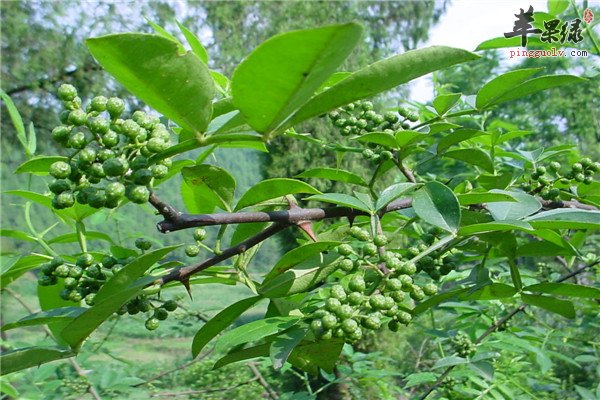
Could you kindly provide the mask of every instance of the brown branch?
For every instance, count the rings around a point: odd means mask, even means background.
[[[274,222],[295,225],[304,221],[312,221],[333,218],[347,217],[351,218],[361,215],[368,215],[368,213],[348,207],[306,208],[295,207],[289,210],[272,211],[220,213],[208,214],[187,214],[181,213],[158,199],[156,195],[152,194],[149,201],[165,219],[158,223],[157,227],[160,232],[166,233],[194,227],[220,225],[262,222]],[[381,214],[402,209],[411,208],[412,200],[407,198],[393,201],[383,210]]]
[[[91,383],[87,378],[86,373],[77,362],[74,358],[69,358],[68,360],[71,364],[76,372],[79,376],[85,379],[88,385],[87,390],[90,395],[96,400],[102,400],[99,394]],[[34,310],[15,292],[11,289],[6,287],[1,290],[3,290],[10,294],[14,299],[20,303],[25,310],[31,314],[33,314]],[[43,329],[48,336],[53,337],[53,334],[48,327],[44,324]]]
[[[264,378],[254,363],[250,362],[247,365],[253,373],[255,377],[258,381],[265,389],[268,395],[271,399],[276,400],[280,397],[279,396],[276,391],[273,390],[269,384]]]
[[[369,215],[365,212],[348,207],[306,208],[295,207],[289,210],[248,212],[219,213],[207,214],[185,214],[178,211],[169,205],[159,200],[156,195],[152,194],[149,201],[165,219],[157,224],[157,228],[161,233],[166,233],[194,227],[220,225],[262,222],[278,222],[292,225],[304,221],[314,221],[323,219],[344,217],[353,218],[359,215]],[[599,210],[595,207],[575,201],[551,201],[541,200],[543,207],[548,209],[561,208],[574,208],[588,210]],[[396,199],[380,212],[380,216],[386,213],[412,207],[412,198]]]
[[[475,343],[477,344],[481,343],[484,339],[499,328],[516,315],[523,311],[527,308],[527,304],[523,304],[515,308],[504,317],[492,325],[482,334],[476,339]],[[435,390],[441,385],[443,381],[449,374],[453,370],[455,366],[449,366],[436,381],[419,400],[424,400]],[[558,283],[563,282],[571,278],[600,263],[600,261],[597,261],[584,266],[567,274],[562,276],[554,282]]]
[[[190,276],[194,274],[219,263],[234,256],[242,253],[286,228],[289,225],[280,223],[275,223],[270,226],[256,235],[239,244],[225,250],[221,253],[198,264],[179,268],[172,271],[170,273],[154,282],[154,284],[165,284],[171,281],[177,281],[184,282],[188,280]]]

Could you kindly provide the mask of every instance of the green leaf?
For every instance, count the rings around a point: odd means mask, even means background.
[[[282,256],[279,260],[265,277],[263,284],[286,271],[312,257],[328,250],[340,244],[342,242],[334,241],[320,241],[306,244],[293,249]]]
[[[339,193],[326,193],[324,194],[314,195],[307,198],[307,200],[318,201],[336,204],[342,206],[348,207],[366,212],[371,214],[371,210],[369,206],[357,198],[353,196],[345,194]]]
[[[118,272],[111,277],[100,289],[96,294],[94,298],[94,302],[102,302],[121,291],[125,290],[141,277],[153,265],[163,258],[168,254],[179,247],[181,245],[176,245],[158,249],[153,251],[148,252],[140,256],[130,263],[126,265]]]
[[[436,362],[432,368],[433,369],[444,368],[458,365],[467,364],[470,362],[466,359],[461,357],[455,356],[449,356],[441,359],[437,361]]]
[[[487,40],[479,44],[475,50],[476,51],[495,49],[502,48],[521,47],[521,37],[519,36],[510,38],[506,38],[503,36]],[[528,47],[531,46],[546,48],[550,46],[546,43],[541,41],[536,37],[528,36]]]
[[[286,125],[291,126],[315,116],[320,115],[337,107],[362,99],[371,97],[377,94],[393,88],[434,71],[440,70],[450,66],[480,58],[475,54],[464,50],[441,46],[434,46],[421,49],[409,51],[377,62],[357,71],[337,84],[315,96],[302,106]]]
[[[270,350],[270,356],[273,368],[277,370],[281,369],[294,349],[306,335],[309,330],[305,327],[303,328],[297,327],[276,337],[274,341],[271,343]]]
[[[314,343],[300,344],[292,351],[289,358],[289,362],[296,367],[313,374],[317,374],[317,367],[322,368],[325,372],[332,373],[344,345],[343,341],[339,339],[324,341],[319,341]]]
[[[387,206],[391,202],[395,200],[403,195],[408,192],[414,189],[417,185],[413,183],[399,183],[390,186],[383,191],[377,201],[375,207],[375,211],[378,211]]]
[[[237,225],[231,239],[230,246],[233,246],[240,243],[245,240],[257,234],[268,226],[270,222],[257,222],[255,223],[246,223]]]
[[[404,379],[406,379],[406,383],[403,388],[406,389],[412,387],[421,385],[425,383],[434,383],[437,379],[437,375],[431,372],[420,372],[418,373],[413,373],[409,375]]]
[[[191,48],[193,53],[203,62],[208,65],[208,54],[206,50],[203,46],[198,38],[187,28],[178,21],[176,21],[177,25],[187,41]]]
[[[452,233],[456,233],[460,225],[461,212],[458,200],[451,189],[441,183],[433,181],[426,184],[413,195],[413,209],[418,216],[426,222]]]
[[[508,101],[520,98],[545,90],[561,86],[585,82],[587,79],[571,75],[549,75],[535,78],[528,80],[500,96],[495,99],[492,104],[495,105]]]
[[[25,232],[18,230],[4,229],[0,229],[0,236],[5,237],[10,237],[18,240],[30,242],[36,242],[36,238],[30,235]]]
[[[68,300],[65,300],[60,297],[60,293],[63,288],[62,285],[41,286],[37,285],[37,297],[41,310],[46,311],[50,311],[54,309],[69,307],[72,307],[74,303]],[[64,328],[73,320],[71,319],[58,319],[48,323],[48,328],[52,333],[56,342],[62,346],[67,347],[68,343],[62,338],[61,333]]]
[[[39,156],[30,159],[19,165],[15,171],[15,173],[31,173],[42,176],[48,175],[48,171],[51,164],[58,161],[65,161],[68,159],[66,157],[58,156]]]
[[[353,173],[344,170],[331,168],[315,168],[302,172],[301,174],[294,176],[297,178],[321,178],[364,186],[368,186],[366,182],[359,176]]]
[[[557,16],[567,10],[569,6],[570,5],[569,0],[548,0],[548,5],[547,3],[549,13],[555,16]]]
[[[182,173],[184,184],[190,189],[191,195],[184,198],[187,209],[192,213],[209,213],[213,212],[216,206],[226,211],[230,212],[236,185],[236,181],[225,169],[207,164],[204,164],[195,166],[182,168]]]
[[[468,205],[477,204],[497,202],[513,202],[517,201],[513,196],[511,192],[494,191],[496,192],[474,192],[462,194],[457,195],[460,205],[464,206]]]
[[[212,100],[215,94],[215,87],[207,66],[193,53],[180,54],[179,44],[161,36],[132,33],[124,33],[105,36],[86,40],[88,49],[101,66],[120,82],[124,87],[151,107],[183,128],[197,132],[205,132],[212,113]]]
[[[381,145],[390,148],[395,149],[399,148],[399,146],[394,135],[389,133],[379,132],[374,132],[370,133],[367,133],[356,138],[358,141],[366,143],[372,143]]]
[[[33,155],[36,152],[37,148],[37,137],[33,123],[31,121],[28,127],[28,152]]]
[[[215,351],[220,352],[238,345],[258,340],[270,335],[283,331],[291,327],[300,321],[300,318],[295,316],[289,316],[287,317],[272,317],[251,322],[238,327],[223,334],[217,341],[215,347]]]
[[[25,151],[26,155],[31,156],[32,154],[29,149],[29,145],[27,140],[26,135],[24,124],[20,114],[17,109],[14,103],[10,97],[4,90],[0,89],[0,97],[4,102],[16,132],[17,138],[22,145]]]
[[[8,382],[2,379],[0,379],[0,393],[2,393],[15,399],[19,397],[19,392]]]
[[[73,306],[38,312],[25,317],[15,322],[6,324],[0,329],[3,331],[21,327],[46,324],[59,320],[70,320],[78,316],[87,309],[86,308],[80,307],[71,307]]]
[[[264,296],[270,298],[282,297],[293,294],[304,292],[319,284],[332,273],[336,270],[337,266],[336,262],[339,258],[338,254],[329,253],[321,257],[318,255],[313,257],[300,264],[297,264],[294,269],[289,269],[282,273],[275,276],[271,279],[263,281],[262,285],[259,287],[258,292]]]
[[[482,109],[493,104],[503,95],[514,90],[519,85],[533,75],[542,70],[542,68],[531,68],[527,69],[522,69],[508,72],[501,75],[497,76],[483,86],[479,91],[476,98],[476,106],[478,109]]]
[[[62,330],[60,336],[74,349],[79,348],[82,342],[95,330],[122,306],[144,289],[145,287],[157,278],[153,276],[147,276],[139,280],[133,284],[110,296],[106,296],[100,301],[95,300],[95,304],[73,320]],[[101,290],[106,289],[104,285]]]
[[[257,204],[264,201],[290,194],[302,193],[315,194],[320,194],[321,192],[307,183],[297,180],[285,178],[275,178],[262,181],[252,187],[242,195],[235,208],[236,211],[249,206]]]
[[[535,132],[531,131],[518,130],[516,131],[511,131],[506,133],[502,135],[496,140],[496,144],[501,144],[508,141],[516,138],[520,138],[531,134]]]
[[[38,366],[45,363],[74,356],[75,352],[58,347],[27,347],[5,352],[0,356],[0,363],[2,366],[0,373],[4,375],[31,367]]]
[[[483,233],[501,231],[509,231],[516,230],[530,232],[534,230],[533,227],[526,222],[518,220],[504,220],[502,221],[497,221],[485,223],[464,226],[459,229],[459,235],[466,236],[475,235]]]
[[[472,292],[467,293],[459,297],[463,300],[492,300],[513,297],[518,291],[512,286],[500,283],[492,283],[483,287]]]
[[[488,135],[488,133],[480,130],[468,128],[462,128],[454,131],[441,138],[437,145],[437,155],[442,153],[451,146],[478,136]]]
[[[516,191],[514,192],[507,192],[517,201],[515,202],[494,202],[487,205],[488,209],[495,220],[516,220],[521,219],[538,211],[541,207],[541,203],[534,197],[522,192]],[[493,193],[507,193],[506,191],[493,190],[489,191]]]
[[[429,133],[410,130],[400,130],[395,133],[396,142],[399,147],[404,147],[408,145],[423,139],[427,137]]]
[[[470,288],[459,288],[435,295],[420,303],[416,305],[412,311],[412,315],[418,315],[429,309],[438,305],[463,293],[468,291]]]
[[[232,91],[234,103],[244,115],[248,124],[261,133],[274,131],[307,101],[348,56],[357,43],[362,33],[362,28],[357,22],[340,25],[333,25],[320,28],[294,31],[277,35],[262,43],[236,68],[232,80]]]
[[[243,313],[256,304],[256,303],[263,298],[261,295],[241,300],[229,306],[220,312],[203,325],[197,333],[195,334],[192,345],[192,355],[194,359],[209,342],[238,318]]]
[[[481,168],[490,173],[494,173],[494,165],[492,160],[489,154],[481,149],[477,148],[471,148],[467,149],[459,149],[446,152],[444,155],[446,157],[452,158],[466,163],[477,166]]]
[[[432,135],[438,133],[458,128],[461,128],[461,125],[453,124],[455,123],[443,122],[438,122],[428,125],[429,130],[428,133]]]
[[[461,93],[453,93],[449,94],[438,95],[433,101],[433,106],[437,113],[441,116],[454,107],[461,97]]]
[[[49,261],[51,257],[35,254],[29,254],[21,257],[9,268],[0,275],[0,281],[2,284],[2,286],[6,286],[13,281],[26,272],[30,270],[38,267],[45,262]]]
[[[537,295],[531,295],[523,293],[522,292],[521,297],[524,303],[535,306],[560,315],[566,318],[570,319],[574,319],[576,315],[574,306],[572,302],[559,299],[547,296]]]
[[[49,240],[47,240],[47,244],[54,244],[73,243],[78,242],[79,238],[77,233],[70,233],[58,236],[57,236]],[[100,240],[108,242],[114,244],[113,239],[109,235],[102,232],[92,231],[88,231],[86,230],[85,235],[86,239],[91,240]]]
[[[214,364],[213,369],[217,369],[229,364],[237,362],[244,360],[247,360],[259,357],[266,357],[269,355],[270,343],[265,343],[256,346],[240,349],[242,350],[235,350],[229,353],[221,358]]]
[[[555,209],[538,213],[525,219],[528,222],[535,228],[564,229],[596,229],[600,228],[600,211],[590,210],[564,209]]]
[[[513,259],[509,259],[508,262],[509,263],[511,279],[517,291],[521,291],[523,286],[522,281],[519,270],[516,264]]]
[[[153,22],[145,16],[146,22],[153,28],[156,33],[162,37],[170,40],[178,44],[178,49],[180,53],[184,53],[185,49],[178,39],[159,25]]]
[[[600,289],[594,287],[567,283],[540,283],[538,284],[530,285],[522,289],[529,292],[536,292],[548,294],[582,298],[589,298],[600,299]]]

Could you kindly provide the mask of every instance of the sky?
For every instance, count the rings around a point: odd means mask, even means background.
[[[436,25],[430,32],[429,40],[419,47],[442,45],[460,48],[472,51],[476,48],[478,44],[486,40],[501,36],[506,32],[512,31],[515,18],[514,14],[519,13],[521,7],[526,9],[531,5],[535,11],[547,11],[547,0],[453,0]],[[411,100],[425,102],[433,99],[433,90],[430,76],[426,76],[413,82],[411,89]],[[508,56],[503,60],[506,66],[518,63],[517,59],[509,60]],[[600,0],[591,0],[588,5],[600,5]],[[599,14],[596,18],[600,18]]]

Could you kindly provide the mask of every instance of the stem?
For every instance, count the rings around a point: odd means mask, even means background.
[[[504,317],[492,325],[482,334],[476,339],[475,343],[478,344],[482,342],[486,338],[513,317],[527,308],[527,304],[523,304],[515,308]],[[433,385],[428,388],[424,395],[420,397],[420,400],[424,400],[435,390],[441,385],[443,381],[449,374],[453,370],[455,366],[449,366],[442,374]],[[561,277],[554,282],[560,283],[569,279],[574,276],[575,276],[596,265],[600,264],[600,261],[595,261]]]
[[[600,55],[600,46],[595,37],[592,30],[591,29],[590,25],[586,23],[586,26],[585,31],[593,45],[594,45],[595,49],[597,55]],[[576,14],[579,19],[582,19],[582,16],[576,5],[574,0],[571,0],[571,4]]]
[[[37,232],[32,223],[30,213],[31,206],[31,202],[26,202],[25,207],[25,211],[24,215],[26,224],[31,233],[34,237],[37,243],[50,255],[54,257],[58,257],[58,253],[57,253],[46,243],[38,232]]]
[[[83,253],[87,253],[88,252],[87,248],[87,244],[86,235],[85,237],[86,230],[85,226],[82,221],[77,221],[76,224],[76,231],[79,244],[81,249]]]

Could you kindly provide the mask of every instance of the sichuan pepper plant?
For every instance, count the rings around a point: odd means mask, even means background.
[[[557,86],[576,84],[584,79],[570,75],[541,75],[538,69],[517,70],[492,78],[473,97],[456,93],[439,95],[430,106],[399,101],[400,106],[382,109],[373,97],[433,71],[478,60],[475,53],[448,47],[429,47],[390,57],[353,72],[337,71],[361,38],[362,26],[353,23],[283,33],[265,41],[241,62],[230,79],[209,68],[207,53],[194,35],[181,26],[191,50],[161,29],[158,35],[127,33],[89,39],[86,46],[105,71],[156,112],[129,109],[121,99],[103,93],[84,102],[74,87],[63,83],[56,91],[63,106],[51,139],[64,148],[64,155],[35,156],[35,134],[27,135],[9,98],[3,95],[30,159],[16,170],[46,181],[48,190],[42,194],[20,189],[9,193],[26,199],[25,220],[30,221],[32,203],[51,209],[59,220],[71,227],[81,251],[62,255],[29,223],[31,233],[12,231],[11,236],[35,242],[35,260],[24,256],[1,274],[4,288],[28,270],[37,270],[40,289],[42,311],[3,326],[3,330],[48,324],[57,346],[15,349],[2,354],[3,374],[76,355],[89,337],[111,315],[144,314],[146,329],[155,331],[177,306],[168,289],[182,284],[192,296],[202,292],[202,283],[245,284],[254,295],[231,304],[199,328],[190,347],[195,357],[215,338],[217,350],[225,354],[214,366],[260,357],[269,357],[277,370],[286,363],[310,373],[333,372],[344,343],[354,344],[368,333],[384,329],[397,332],[430,309],[446,302],[512,300],[574,319],[577,302],[600,299],[600,289],[564,281],[597,265],[596,257],[580,253],[589,235],[600,226],[600,163],[581,156],[569,145],[529,150],[519,147],[519,139],[530,132],[507,130],[501,120],[488,121],[488,112],[508,101]],[[280,136],[325,148],[338,157],[361,157],[371,162],[368,171],[345,171],[332,164],[305,171],[297,176],[267,179],[236,196],[236,181],[228,171],[210,164],[208,156],[218,147],[266,149],[270,139]],[[189,243],[158,248],[146,239],[94,251],[88,249],[86,219],[98,212],[118,213],[127,201],[155,209],[159,233],[189,230]],[[299,232],[298,246],[283,255],[263,278],[250,271],[257,246],[283,230]],[[586,265],[552,282],[531,266],[539,254],[564,256],[569,267],[577,260]],[[515,314],[501,315],[474,341],[461,333],[452,340],[457,356],[468,363],[477,353],[477,345]],[[161,199],[161,184],[179,174],[183,177],[181,194],[187,210],[179,210]],[[325,143],[317,133],[302,133],[302,121],[325,117],[339,139]],[[261,302],[267,305],[263,318],[226,330],[240,315]],[[308,183],[314,178],[344,182],[345,193],[322,193]],[[216,239],[207,241],[206,226],[220,226]],[[200,157],[188,158],[195,149],[203,149]],[[469,270],[468,279],[456,278]]]

